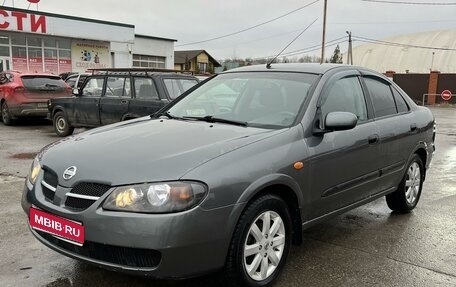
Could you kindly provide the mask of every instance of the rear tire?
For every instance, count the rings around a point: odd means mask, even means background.
[[[7,104],[5,100],[1,105],[1,118],[5,126],[6,125],[10,125],[14,124],[14,122],[13,118],[12,118]]]
[[[61,137],[65,137],[72,134],[74,130],[74,127],[71,127],[65,115],[62,111],[57,111],[59,112],[56,112],[53,118],[53,126],[56,134]]]
[[[292,236],[292,230],[291,217],[287,205],[281,198],[271,194],[267,194],[260,197],[251,203],[242,214],[236,227],[230,246],[225,267],[226,284],[230,286],[247,286],[251,287],[266,286],[271,286],[278,278],[282,270],[289,252]]]
[[[386,201],[389,208],[395,212],[402,213],[407,213],[415,208],[420,198],[425,173],[424,166],[420,157],[416,153],[409,162],[407,166],[406,172],[398,188],[395,192],[386,195]]]

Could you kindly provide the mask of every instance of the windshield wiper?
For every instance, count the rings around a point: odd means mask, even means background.
[[[205,121],[211,123],[223,123],[241,126],[246,126],[249,124],[246,122],[238,121],[214,117],[214,116],[209,115],[207,116],[202,117],[186,116],[182,117],[182,119],[191,119],[201,121]]]

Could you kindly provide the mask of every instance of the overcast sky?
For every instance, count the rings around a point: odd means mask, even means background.
[[[81,0],[73,1],[51,0],[41,0],[38,7],[40,11],[131,24],[135,25],[137,34],[141,34],[176,39],[176,50],[206,49],[215,59],[257,57],[261,57],[276,54],[307,26],[318,18],[317,22],[312,26],[294,43],[286,51],[293,51],[321,44],[324,0],[270,23],[237,35],[205,43],[185,46],[178,46],[191,42],[204,40],[238,31],[272,19],[315,1],[316,0],[230,0],[226,1],[216,0]],[[355,35],[378,39],[403,34],[433,30],[456,29],[456,6],[382,4],[357,0],[328,0],[327,25],[327,42],[345,36],[348,29]],[[14,0],[15,7],[27,8],[29,3],[25,0]],[[454,0],[416,0],[412,2],[425,2],[456,3]],[[325,50],[328,57],[334,52],[334,45]],[[12,6],[13,0],[0,0],[7,6]],[[346,39],[342,39],[341,47],[342,51],[346,50]],[[37,10],[36,5],[32,3],[30,10]],[[308,53],[319,55],[320,50]]]

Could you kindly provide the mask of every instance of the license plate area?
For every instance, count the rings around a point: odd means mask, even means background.
[[[48,233],[56,237],[73,244],[80,246],[82,246],[84,242],[84,227],[82,223],[66,219],[41,210],[33,207],[31,207],[29,211],[29,223],[32,228],[44,232]]]

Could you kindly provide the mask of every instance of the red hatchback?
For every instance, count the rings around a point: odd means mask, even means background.
[[[13,71],[0,72],[0,93],[1,119],[5,125],[11,125],[17,118],[24,117],[46,117],[48,112],[47,103],[49,99],[60,97],[71,96],[71,89],[59,76],[47,74],[25,74]]]

